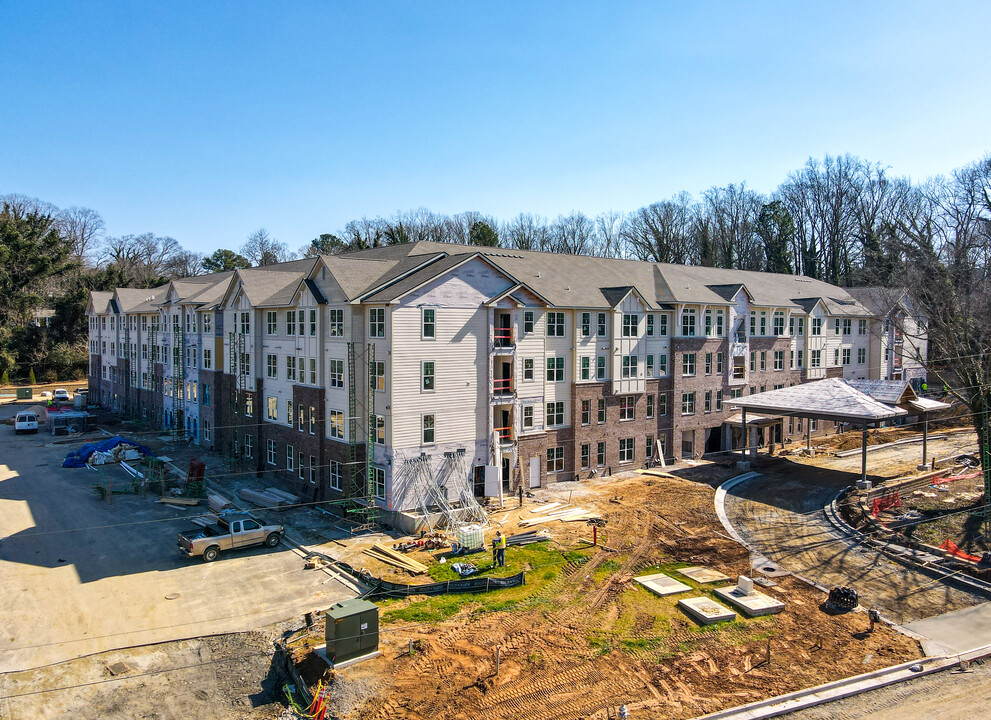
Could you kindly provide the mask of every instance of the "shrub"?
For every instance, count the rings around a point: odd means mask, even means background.
[[[29,372],[28,380],[29,384],[33,385],[37,384],[37,381],[34,370],[32,367]]]
[[[0,379],[0,385],[10,385],[10,380],[8,370],[4,370]]]

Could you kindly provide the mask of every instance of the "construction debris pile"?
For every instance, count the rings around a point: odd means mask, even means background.
[[[62,468],[81,468],[87,465],[100,465],[118,463],[124,460],[136,460],[142,457],[155,457],[155,453],[145,446],[132,440],[120,436],[116,436],[100,442],[86,444],[66,456],[62,464]]]

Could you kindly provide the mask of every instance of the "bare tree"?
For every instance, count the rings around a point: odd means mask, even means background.
[[[623,219],[623,214],[613,211],[606,211],[601,213],[594,219],[595,235],[594,250],[592,254],[603,257],[626,257],[623,237],[620,233]]]
[[[240,248],[240,254],[256,266],[264,266],[288,261],[295,258],[295,254],[289,249],[287,245],[274,239],[265,228],[261,228],[249,236],[247,240]]]
[[[521,213],[501,227],[500,234],[506,247],[527,251],[541,251],[550,249],[550,232],[546,220],[531,214]]]
[[[555,252],[578,255],[591,255],[594,248],[594,239],[595,229],[592,221],[582,213],[575,211],[566,216],[561,214],[550,227],[551,239],[551,246]]]
[[[720,267],[753,270],[761,270],[764,266],[764,251],[763,244],[755,233],[755,226],[765,200],[760,194],[746,189],[745,182],[738,185],[730,184],[724,187],[714,187],[704,193],[701,211],[708,217],[709,236],[698,240],[707,240],[711,245],[707,248],[699,241],[699,263]]]
[[[684,192],[669,200],[660,202],[641,208],[628,216],[622,227],[621,234],[628,244],[632,254],[637,259],[657,262],[690,264],[698,259],[692,234],[694,209],[690,194]]]
[[[63,233],[73,244],[75,257],[83,263],[89,261],[105,229],[105,223],[101,215],[96,211],[88,208],[73,206],[62,211],[58,216],[58,223]]]

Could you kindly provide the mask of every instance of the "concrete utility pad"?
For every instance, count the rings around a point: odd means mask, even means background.
[[[991,643],[991,603],[984,603],[976,606],[951,612],[906,624],[906,628],[927,638],[922,644],[927,655],[965,652]]]
[[[755,591],[751,594],[744,594],[737,586],[732,587],[715,589],[715,594],[747,616],[752,617],[775,614],[780,612],[786,607],[784,603],[768,595]]]
[[[727,581],[731,579],[724,574],[711,568],[700,566],[682,568],[677,572],[699,583],[707,584]]]
[[[663,596],[685,592],[692,590],[691,587],[672,578],[662,573],[645,576],[635,577],[634,580],[645,588],[658,595]]]
[[[708,625],[735,619],[736,613],[710,599],[703,597],[680,599],[677,604],[684,612],[701,625]]]

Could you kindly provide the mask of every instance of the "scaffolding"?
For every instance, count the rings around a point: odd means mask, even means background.
[[[430,457],[425,454],[405,461],[401,471],[404,484],[410,488],[418,508],[432,533],[439,527],[445,527],[455,532],[468,525],[488,525],[487,515],[474,496],[467,454],[463,448],[452,452],[446,452],[439,472],[435,477]]]
[[[462,448],[452,452],[444,452],[445,461],[441,471],[441,476],[449,498],[454,493],[458,505],[457,510],[458,519],[460,523],[486,526],[488,522],[487,515],[474,494],[472,470],[466,450]]]
[[[377,514],[375,479],[372,465],[376,430],[375,399],[375,344],[348,342],[348,436],[350,452],[350,467],[348,491],[349,511],[361,525],[370,525],[376,522]]]
[[[131,405],[130,398],[132,386],[131,380],[132,356],[130,342],[130,321],[127,315],[123,316],[125,325],[124,332],[124,351],[123,355],[124,363],[124,380],[123,384],[124,392],[124,415],[131,414]]]
[[[228,368],[231,379],[231,407],[228,445],[228,458],[235,463],[239,463],[244,457],[243,435],[244,421],[243,414],[245,410],[246,396],[246,376],[247,368],[242,366],[242,361],[244,357],[245,337],[243,333],[229,332]]]
[[[185,433],[184,418],[184,407],[185,378],[186,372],[185,365],[184,338],[180,324],[174,322],[172,337],[172,384],[171,388],[172,406],[172,433],[176,436],[181,436]]]
[[[157,317],[153,317],[150,323],[148,334],[148,358],[149,378],[153,392],[152,397],[157,399],[160,390],[155,383],[155,364],[159,360],[158,333],[158,322]],[[152,422],[156,425],[162,420],[154,411],[154,406],[152,409]]]

